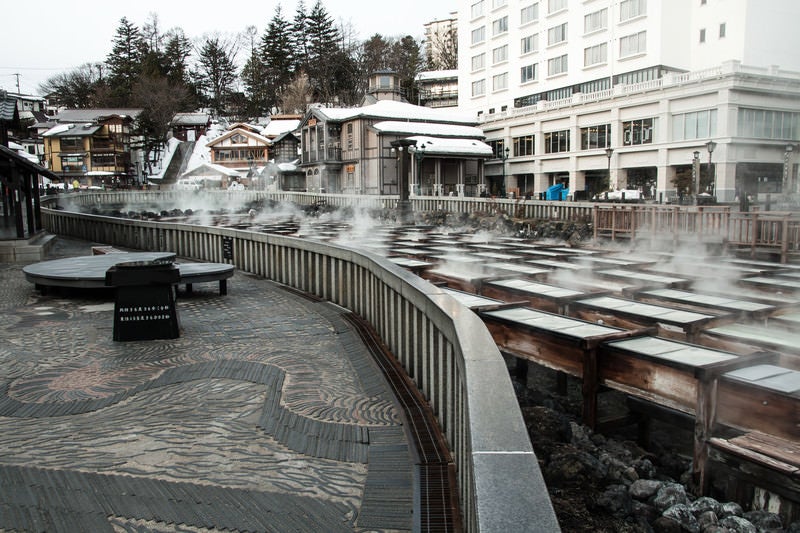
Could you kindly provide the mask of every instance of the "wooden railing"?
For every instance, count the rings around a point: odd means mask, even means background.
[[[447,439],[455,464],[464,529],[469,532],[526,531],[548,533],[560,531],[502,356],[481,320],[438,288],[385,259],[348,248],[313,241],[228,228],[113,218],[45,207],[42,211],[44,227],[56,234],[123,247],[153,251],[169,251],[183,257],[223,263],[223,242],[232,250],[233,264],[240,270],[255,274],[315,295],[350,310],[370,323],[427,399]],[[105,202],[153,203],[157,200],[175,201],[171,194],[159,197],[147,192],[77,194],[71,199],[88,207]],[[46,205],[67,205],[64,197],[44,201]]]

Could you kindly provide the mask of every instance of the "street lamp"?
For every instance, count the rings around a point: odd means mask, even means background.
[[[416,163],[416,179],[417,183],[421,188],[421,165],[423,160],[425,156],[425,144],[421,143],[418,147],[415,145],[410,145],[407,150],[412,154]]]
[[[717,144],[712,140],[710,140],[706,143],[706,147],[708,151],[709,160],[708,165],[708,177],[710,181],[711,191],[711,195],[714,196],[715,192],[715,171],[712,175],[712,154]]]
[[[605,153],[607,158],[607,169],[608,187],[611,188],[611,174],[610,172],[611,160],[613,152],[613,148],[609,147],[605,149]]]
[[[501,183],[500,198],[505,197],[506,193],[505,172],[505,161],[509,158],[510,148],[506,147],[505,149],[500,152],[501,161],[502,165],[501,170],[502,168],[502,179]]]

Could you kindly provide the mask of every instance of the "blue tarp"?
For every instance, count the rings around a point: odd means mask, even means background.
[[[569,193],[569,189],[564,188],[563,184],[559,183],[551,186],[547,189],[545,199],[548,200],[566,200]]]

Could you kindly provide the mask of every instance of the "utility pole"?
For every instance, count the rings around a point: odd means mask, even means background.
[[[11,74],[16,77],[16,81],[17,93],[20,94],[21,94],[20,89],[20,80],[19,82],[20,74],[18,73]]]

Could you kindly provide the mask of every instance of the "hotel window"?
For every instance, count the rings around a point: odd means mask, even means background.
[[[483,69],[485,66],[485,53],[481,53],[472,57],[472,71],[477,71]]]
[[[472,82],[472,97],[481,96],[485,94],[485,88],[486,84],[484,79],[483,79]]]
[[[704,43],[706,40],[706,31],[703,27],[703,29],[700,29],[699,36],[699,41],[700,43]]]
[[[497,91],[507,89],[508,85],[508,73],[504,73],[493,76],[493,91]]]
[[[607,43],[601,43],[601,44],[584,49],[584,66],[590,66],[607,62]]]
[[[792,141],[797,139],[800,134],[800,113],[785,112],[781,111],[746,108],[739,108],[738,113],[737,128],[738,136],[767,139],[775,139]]]
[[[83,140],[81,137],[62,137],[60,140],[60,151],[80,151],[84,149]]]
[[[553,27],[548,30],[548,45],[551,45],[563,42],[567,40],[567,24],[566,22],[554,27]]]
[[[672,135],[674,140],[678,141],[682,140],[701,139],[716,136],[717,109],[710,110],[706,110],[681,114],[676,114],[672,116]]]
[[[537,63],[532,64],[521,67],[520,83],[525,83],[537,80]]]
[[[622,58],[633,55],[646,52],[646,31],[642,31],[631,35],[623,37],[621,37],[619,42],[620,46],[619,56]]]
[[[548,0],[548,15],[553,13],[567,8],[567,0]]]
[[[522,8],[520,12],[520,24],[523,25],[528,23],[533,22],[538,20],[538,3],[535,3],[528,6]]]
[[[584,34],[586,34],[603,29],[607,29],[607,16],[608,10],[605,8],[593,13],[590,13],[584,16]]]
[[[721,23],[719,26],[719,38],[724,38],[726,35],[726,23]]]
[[[503,6],[507,4],[507,0],[492,0],[492,5],[493,9],[495,9]]]
[[[471,5],[471,17],[476,18],[482,16],[484,13],[484,0],[481,0]]]
[[[653,141],[653,136],[654,128],[657,122],[656,118],[645,119],[623,122],[623,145],[628,146],[634,145],[651,144]]]
[[[471,34],[471,44],[476,44],[485,41],[485,27],[481,25],[481,27],[474,29]]]
[[[622,0],[620,3],[620,22],[633,18],[647,14],[646,13],[646,0]]]
[[[560,130],[562,131],[549,132],[544,134],[544,143],[545,153],[561,153],[570,151],[569,144],[569,130]]]
[[[538,51],[538,33],[522,38],[521,41],[521,54],[533,53]]]
[[[503,139],[498,140],[487,140],[486,143],[492,148],[493,158],[495,159],[499,159],[504,150],[505,144]]]
[[[513,154],[515,157],[522,156],[530,156],[534,155],[534,135],[527,135],[513,138]]]
[[[568,68],[568,55],[564,53],[564,55],[554,58],[548,60],[548,76],[552,76],[566,72],[567,72]]]
[[[508,32],[508,15],[501,18],[493,21],[493,36]]]
[[[507,44],[502,46],[494,49],[492,54],[493,58],[493,64],[497,64],[506,61],[508,57],[508,48]]]
[[[580,132],[581,136],[581,150],[598,149],[603,149],[611,146],[611,128],[610,124],[605,124],[603,125],[581,128]]]

